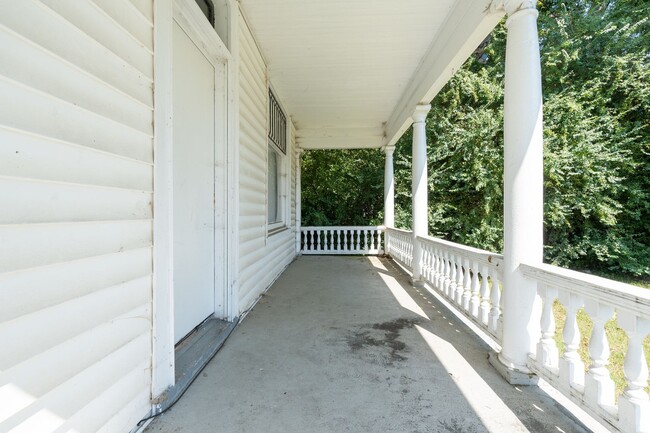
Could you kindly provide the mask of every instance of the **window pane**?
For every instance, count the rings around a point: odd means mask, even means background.
[[[268,223],[272,223],[279,222],[278,189],[278,161],[276,152],[269,147],[268,152]]]
[[[196,2],[203,13],[211,24],[213,24],[213,8],[212,1],[210,0],[196,0]]]

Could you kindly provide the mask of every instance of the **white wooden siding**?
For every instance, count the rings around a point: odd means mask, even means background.
[[[290,197],[291,207],[291,224],[295,229],[296,225],[296,179],[297,174],[296,159],[297,150],[296,145],[296,131],[292,121],[290,123],[290,146],[292,150],[290,154],[291,156],[291,193]]]
[[[152,255],[153,121],[153,23],[152,0],[0,0],[0,121],[0,403],[0,431],[21,432],[45,431],[128,432],[150,409]]]
[[[239,149],[240,167],[239,191],[240,201],[239,229],[240,247],[239,267],[240,271],[239,305],[240,311],[245,311],[275,279],[279,274],[294,258],[294,233],[291,228],[267,237],[266,230],[267,117],[268,103],[268,94],[266,66],[262,55],[243,17],[240,16],[239,50],[240,80],[240,145]],[[291,159],[294,147],[293,138],[287,147],[288,166],[291,171],[289,182],[289,194],[291,202],[288,224],[294,225],[293,211],[295,204],[294,200],[293,163]]]

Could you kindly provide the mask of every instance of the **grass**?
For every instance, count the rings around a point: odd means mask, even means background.
[[[605,328],[607,337],[610,347],[610,355],[608,368],[610,372],[611,377],[615,384],[616,390],[616,397],[622,393],[625,387],[625,380],[623,366],[628,343],[628,338],[624,330],[619,327],[614,317],[606,323]],[[593,327],[593,322],[581,307],[577,315],[577,320],[581,338],[579,353],[585,365],[586,371],[591,363],[588,351],[588,347],[589,341]],[[555,339],[561,356],[564,353],[565,347],[562,337],[562,332],[566,319],[566,312],[563,306],[556,300],[553,307],[556,323],[556,332]],[[650,289],[650,281],[646,280],[623,279],[618,276],[616,279],[627,283]],[[650,335],[644,341],[644,349],[647,363],[650,365]],[[647,386],[645,391],[650,392],[650,386]]]

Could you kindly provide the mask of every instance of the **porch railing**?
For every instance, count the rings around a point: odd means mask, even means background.
[[[648,367],[643,348],[643,340],[650,332],[650,291],[626,284],[545,264],[533,265],[521,264],[524,275],[538,282],[538,293],[542,300],[541,334],[536,353],[531,355],[528,367],[600,420],[624,432],[650,431],[650,398],[644,388],[648,385]],[[624,331],[628,340],[628,345],[624,365],[626,388],[615,404],[615,387],[608,369],[610,350],[605,324],[613,317]],[[586,370],[578,351],[582,339],[577,320],[580,309],[589,317],[593,325],[588,341],[590,364]],[[562,333],[565,350],[561,355],[555,341],[556,317],[552,307],[556,300],[565,308],[566,318]]]
[[[461,313],[490,334],[500,343],[502,335],[501,322],[502,307],[501,302],[501,271],[503,267],[503,257],[499,254],[429,237],[418,237],[422,250],[422,276],[430,285],[434,289],[453,303]]]
[[[388,255],[407,268],[412,268],[413,254],[413,236],[412,232],[393,228],[387,228],[386,233],[386,250]]]
[[[530,265],[522,264],[521,269],[525,276],[538,283],[538,293],[543,305],[540,321],[541,332],[535,353],[530,355],[529,368],[603,423],[625,433],[650,431],[650,398],[645,389],[648,385],[648,367],[642,343],[650,331],[650,291],[610,280],[545,264]],[[417,237],[422,251],[421,274],[430,287],[449,300],[456,309],[494,337],[497,342],[501,343],[503,310],[502,295],[506,289],[502,284],[503,259],[501,255],[430,237]],[[615,388],[608,369],[610,350],[605,325],[613,317],[626,334],[628,344],[624,364],[626,386],[616,405]],[[413,233],[408,231],[386,228],[386,251],[395,261],[412,270],[413,254]],[[588,316],[593,325],[588,341],[590,364],[586,370],[579,353],[581,337],[577,320],[580,309]],[[556,319],[553,306],[558,301],[567,313],[562,333],[565,350],[561,353],[555,341]]]
[[[383,254],[384,250],[383,234],[386,229],[382,226],[341,226],[319,227],[301,227],[301,254],[341,255],[376,255]]]
[[[503,266],[503,257],[498,254],[431,237],[418,237],[422,252],[422,277],[430,286],[457,307],[460,312],[493,337],[497,342],[501,342],[501,270]],[[413,254],[413,234],[409,231],[387,228],[386,233],[387,252],[392,258],[408,268],[412,268]]]

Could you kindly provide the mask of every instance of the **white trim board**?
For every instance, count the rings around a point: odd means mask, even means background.
[[[194,1],[190,0],[157,0],[154,6],[155,83],[154,90],[155,107],[154,112],[154,249],[152,395],[155,400],[168,388],[174,385],[175,365],[174,359],[173,226],[173,174],[172,43],[172,26],[175,21],[194,42],[208,60],[215,65],[215,283],[215,316],[231,320],[235,317],[237,294],[233,292],[235,276],[231,262],[233,238],[236,234],[231,225],[237,197],[231,191],[230,185],[236,185],[236,171],[232,171],[233,152],[235,148],[234,119],[233,75],[232,56],[215,31],[210,26]]]

